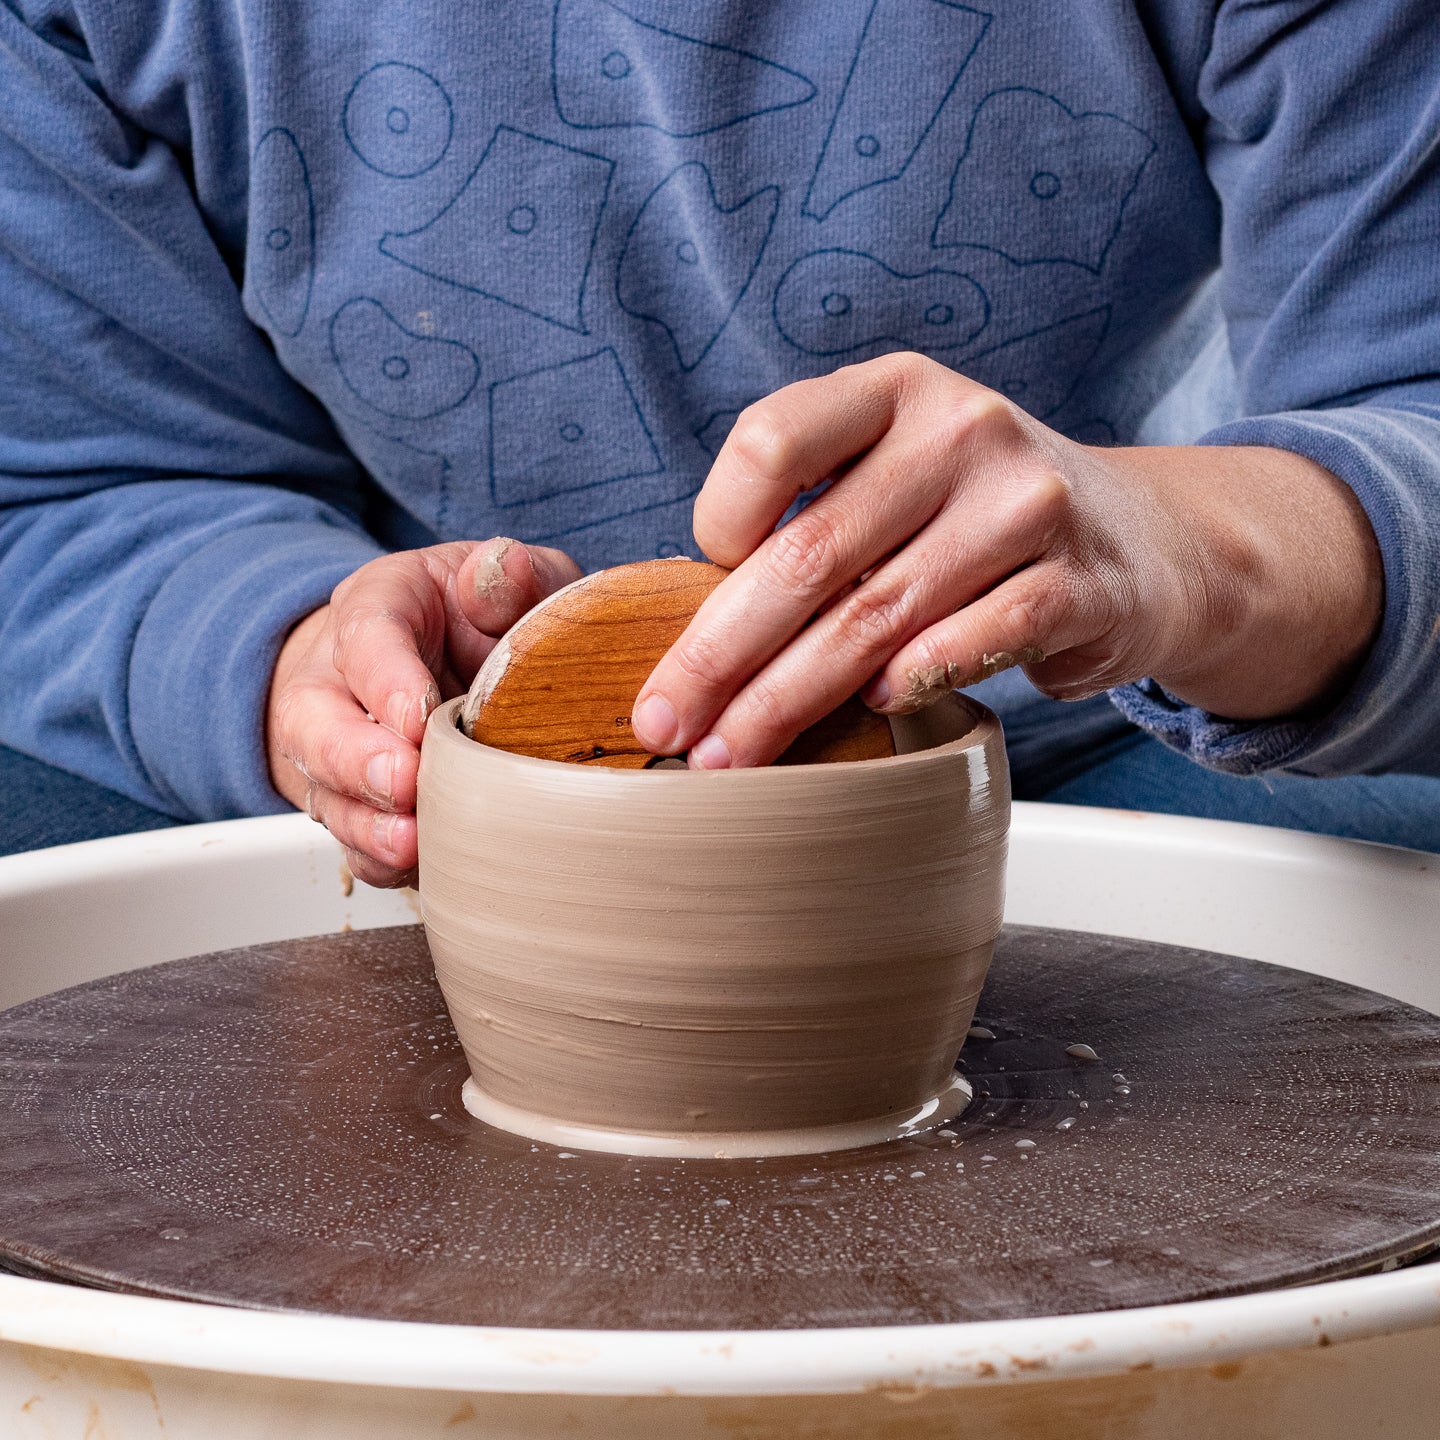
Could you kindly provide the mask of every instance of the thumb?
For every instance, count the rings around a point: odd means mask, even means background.
[[[483,635],[498,638],[535,605],[555,591],[581,577],[583,571],[567,554],[554,548],[526,545],[508,538],[498,538],[476,547],[461,565],[456,584],[456,598],[467,621]]]

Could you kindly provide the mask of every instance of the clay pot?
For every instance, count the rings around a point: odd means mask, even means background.
[[[488,1122],[557,1143],[652,1154],[800,1153],[867,1142],[962,1108],[953,1072],[1000,929],[1010,795],[1000,724],[982,705],[958,696],[897,724],[897,756],[849,763],[726,771],[616,770],[519,756],[471,741],[458,726],[459,700],[432,716],[423,745],[418,804],[422,912],[440,983],[472,1070],[466,1105]]]

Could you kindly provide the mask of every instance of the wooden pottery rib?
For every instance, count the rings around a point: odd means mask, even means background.
[[[623,768],[647,768],[657,760],[631,733],[631,710],[642,685],[706,598],[730,572],[714,565],[680,558],[623,565],[582,578],[536,607],[507,634],[477,675],[463,710],[463,725],[471,738],[493,748],[560,761]],[[853,698],[801,735],[775,763],[784,765],[859,760],[894,755],[895,743],[889,722]]]

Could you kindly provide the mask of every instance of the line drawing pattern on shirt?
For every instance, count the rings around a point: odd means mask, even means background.
[[[978,105],[962,152],[953,172],[948,196],[935,222],[930,244],[937,249],[971,246],[995,251],[1020,264],[1069,263],[1099,275],[1120,228],[1126,206],[1157,146],[1151,136],[1130,122],[1107,112],[1073,112],[1055,97],[1023,86],[992,91]]]
[[[636,494],[628,506],[615,513],[572,521],[560,529],[536,530],[528,515],[522,529],[526,538],[539,543],[560,545],[587,571],[606,565],[650,557],[669,558],[684,554],[697,559],[701,556],[691,532],[693,506],[701,481],[693,475],[676,476],[677,488],[659,496]]]
[[[580,129],[645,126],[679,138],[710,133],[753,117],[806,103],[816,95],[816,86],[799,72],[744,50],[694,37],[640,20],[609,0],[557,0],[552,33],[552,88],[557,113],[565,123]]]
[[[258,141],[252,163],[251,191],[258,199],[263,219],[257,239],[248,244],[245,263],[245,282],[268,319],[281,335],[291,338],[298,336],[308,315],[314,274],[315,212],[309,173],[302,149],[292,132],[284,127],[272,127]]]
[[[836,355],[883,342],[929,354],[952,350],[975,339],[989,322],[990,306],[985,292],[972,277],[954,270],[934,269],[914,274],[898,272],[869,254],[837,248],[811,252],[794,261],[781,278],[774,293],[773,314],[777,329],[794,347],[812,355]]]
[[[395,261],[438,280],[474,292],[576,333],[589,333],[583,319],[584,294],[602,214],[615,167],[610,159],[500,125],[464,184],[430,221],[411,232],[387,232],[378,243],[381,251]]]
[[[401,62],[389,61],[376,64],[358,76],[347,95],[342,108],[342,129],[351,151],[370,169],[393,178],[415,178],[437,165],[449,148],[454,126],[453,105],[447,92],[437,79],[421,68]]]
[[[1055,414],[1069,399],[1106,336],[1112,309],[1108,304],[1055,322],[954,362],[954,369],[1004,395],[1041,421]]]
[[[421,335],[407,329],[376,299],[361,296],[347,301],[334,313],[329,326],[330,352],[341,378],[353,394],[370,407],[393,418],[409,420],[429,419],[460,406],[468,397],[479,379],[481,365],[474,351],[458,341]]]
[[[728,209],[719,204],[709,170],[700,162],[690,162],[674,170],[646,198],[624,242],[616,270],[616,300],[627,313],[661,326],[668,334],[682,371],[693,370],[709,351],[738,306],[757,269],[779,210],[780,190],[774,186],[759,189]]]
[[[868,15],[802,206],[802,213],[822,222],[839,203],[860,190],[901,177],[929,133],[988,29],[992,15],[949,0],[875,0]],[[954,55],[954,68],[923,67],[899,84],[893,70],[895,55]]]
[[[497,508],[528,507],[553,498],[634,477],[659,474],[665,467],[614,349],[606,347],[589,355],[516,375],[490,385],[490,493]]]

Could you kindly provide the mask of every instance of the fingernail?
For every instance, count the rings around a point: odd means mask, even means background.
[[[637,739],[651,751],[660,753],[670,748],[679,728],[678,718],[672,705],[662,694],[652,693],[642,698],[635,708],[632,717],[632,729]]]
[[[689,754],[691,768],[711,770],[730,768],[732,757],[727,743],[719,734],[713,733],[706,736],[690,749]]]
[[[873,709],[884,706],[891,698],[891,688],[888,681],[881,677],[869,683],[861,692],[862,703]]]
[[[489,600],[498,589],[509,587],[512,591],[515,587],[504,568],[504,560],[516,542],[509,539],[502,539],[495,548],[483,554],[474,572],[474,588],[477,597],[482,600]]]
[[[394,831],[399,817],[393,814],[379,814],[373,822],[373,832],[379,845],[387,851],[393,854],[395,849],[394,840]]]
[[[365,787],[371,796],[385,803],[393,803],[394,779],[396,764],[396,757],[392,751],[381,751],[372,756],[365,766]]]

